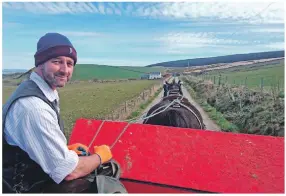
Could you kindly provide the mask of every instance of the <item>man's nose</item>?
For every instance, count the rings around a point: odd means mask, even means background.
[[[68,67],[67,62],[63,62],[60,68],[60,71],[65,73],[66,75],[68,72]]]

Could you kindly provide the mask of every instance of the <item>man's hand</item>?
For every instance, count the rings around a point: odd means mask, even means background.
[[[110,149],[109,146],[105,145],[100,145],[102,146],[95,146],[94,149],[94,153],[96,154],[100,157],[101,163],[102,164],[109,161],[112,158],[112,154]]]
[[[87,175],[94,171],[99,165],[107,162],[112,158],[112,154],[110,148],[106,145],[103,145],[99,146],[95,146],[94,149],[94,153],[96,153],[89,156],[79,156],[79,161],[77,166],[72,173],[71,173],[67,176],[66,176],[65,180],[71,180],[79,178]],[[75,149],[76,152],[78,147],[83,147],[79,144],[74,144],[69,147],[69,149]]]
[[[85,156],[89,155],[88,148],[88,147],[83,144],[77,143],[75,144],[69,145],[68,148],[69,150],[73,150],[74,151],[80,156]]]

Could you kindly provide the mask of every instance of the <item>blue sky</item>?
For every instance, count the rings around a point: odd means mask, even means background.
[[[78,53],[78,63],[99,64],[123,66],[142,66],[167,61],[193,58],[217,56],[242,53],[284,50],[284,1],[268,2],[218,2],[159,2],[110,2],[82,2],[78,3],[62,2],[6,2],[2,4],[3,10],[3,16],[2,20],[3,34],[2,50],[3,58],[3,69],[28,69],[34,66],[34,55],[38,39],[48,32],[58,32],[67,36],[72,42]]]

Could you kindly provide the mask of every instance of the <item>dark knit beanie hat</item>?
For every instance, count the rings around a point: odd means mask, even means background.
[[[75,49],[72,44],[67,37],[58,33],[47,33],[47,34],[40,38],[37,44],[37,51],[34,56],[35,60],[35,66],[37,66],[53,58],[55,58],[60,56],[64,56],[72,58],[74,61],[74,65],[76,64],[77,60],[77,53]]]

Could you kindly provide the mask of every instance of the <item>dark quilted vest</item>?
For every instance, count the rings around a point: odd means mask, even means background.
[[[36,83],[31,80],[26,81],[22,82],[3,107],[2,110],[3,150],[3,174],[2,178],[3,182],[3,192],[40,192],[43,187],[49,182],[53,183],[51,179],[42,169],[38,164],[29,157],[27,153],[20,148],[16,146],[9,145],[6,141],[4,137],[4,133],[5,119],[8,112],[10,108],[15,102],[17,100],[24,97],[34,96],[39,98],[46,102],[56,113],[58,117],[58,122],[60,127],[63,132],[64,130],[63,123],[57,110],[55,103],[50,102],[45,96]]]

